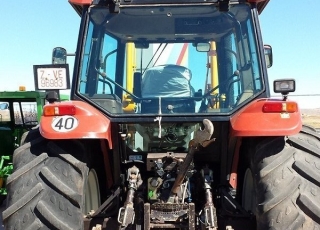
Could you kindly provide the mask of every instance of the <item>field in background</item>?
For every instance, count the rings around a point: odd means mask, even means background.
[[[310,126],[318,130],[320,130],[320,108],[316,108],[318,109],[301,109],[302,118],[303,124],[309,125]]]

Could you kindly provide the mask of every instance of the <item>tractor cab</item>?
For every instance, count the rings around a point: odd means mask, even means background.
[[[10,145],[11,146],[10,150],[4,151],[9,154],[13,152],[14,147],[20,146],[20,138],[24,132],[39,124],[39,122],[42,112],[42,108],[45,103],[45,92],[27,91],[8,91],[6,92],[0,92],[0,126],[1,130],[10,130],[11,135],[6,135],[7,138],[12,138],[13,141],[6,140],[2,139],[1,143]]]
[[[75,70],[77,77],[74,81],[73,94],[75,99],[79,99],[92,103],[110,117],[139,117],[162,114],[166,116],[178,116],[195,114],[219,116],[231,114],[238,110],[249,101],[267,94],[267,87],[263,82],[263,77],[266,72],[265,63],[258,61],[264,58],[264,51],[257,39],[250,5],[245,3],[229,4],[228,12],[223,11],[222,6],[216,3],[200,4],[162,4],[160,8],[157,4],[143,5],[143,14],[141,10],[142,2],[137,1],[133,3],[121,2],[118,11],[114,12],[101,4],[91,5],[89,11],[81,18],[86,26],[82,44],[83,52],[79,53],[79,68]]]

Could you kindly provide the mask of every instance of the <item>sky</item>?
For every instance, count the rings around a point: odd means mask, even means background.
[[[33,0],[31,1],[6,1],[5,6],[1,12],[0,19],[0,91],[11,91],[18,90],[20,86],[25,86],[27,90],[34,90],[34,82],[33,65],[51,64],[52,48],[59,46],[66,48],[68,53],[75,53],[80,19],[67,0]],[[320,67],[320,43],[320,19],[319,15],[320,9],[320,1],[308,0],[301,1],[295,0],[271,0],[260,16],[260,24],[263,36],[263,42],[272,46],[273,50],[273,66],[268,69],[270,89],[275,79],[292,78],[296,80],[296,90],[289,99],[297,101],[300,108],[320,108]],[[67,57],[70,65],[70,73],[72,77],[73,57]]]

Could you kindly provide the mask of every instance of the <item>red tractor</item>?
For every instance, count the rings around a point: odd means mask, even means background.
[[[282,99],[271,99],[266,69],[272,65],[272,48],[263,44],[259,23],[259,15],[267,4],[267,0],[68,0],[81,17],[81,22],[71,88],[71,101],[59,102],[54,92],[49,92],[39,127],[28,132],[22,146],[15,150],[13,158],[14,171],[7,179],[7,209],[2,213],[5,229],[109,229],[188,229],[193,230],[238,229],[320,229],[320,136],[311,128],[302,126],[301,117],[297,103],[288,99],[288,93],[295,91],[295,81],[291,79],[276,80],[273,86],[274,92],[282,94]],[[38,89],[48,89],[67,85],[67,69],[53,70],[36,70]],[[67,54],[63,48],[56,48],[54,54],[57,63],[65,63]]]

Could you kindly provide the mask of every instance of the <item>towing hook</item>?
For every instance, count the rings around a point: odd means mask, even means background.
[[[210,139],[214,131],[214,127],[211,121],[207,119],[205,119],[203,120],[204,128],[202,129],[200,129],[195,132],[194,138],[191,144],[191,145],[196,146],[201,145],[199,146],[205,147],[210,143],[213,141],[214,141],[214,139],[211,141]]]

